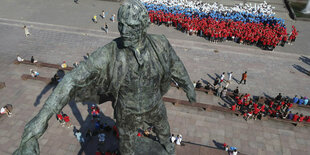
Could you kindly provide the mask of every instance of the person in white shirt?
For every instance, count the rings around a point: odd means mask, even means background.
[[[171,142],[174,143],[176,139],[173,133],[170,139]]]
[[[220,78],[220,82],[221,84],[224,80],[225,76],[225,72],[223,72]]]
[[[176,139],[176,143],[177,145],[181,145],[182,137],[181,133],[180,135],[178,135]]]
[[[24,59],[22,59],[18,54],[17,57],[17,61],[20,62],[24,61]]]
[[[232,77],[233,72],[229,72],[227,73],[228,75],[228,82],[231,83]]]
[[[34,69],[30,69],[30,73],[32,77],[36,77],[40,75],[39,74],[38,72],[33,70]]]
[[[30,34],[29,30],[25,25],[23,28],[25,32],[25,36],[28,37]]]

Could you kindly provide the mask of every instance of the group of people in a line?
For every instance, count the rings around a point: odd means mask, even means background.
[[[292,26],[292,32],[288,35],[283,19],[274,17],[274,14],[269,11],[265,14],[261,12],[253,10],[253,12],[245,11],[241,9],[229,8],[223,9],[202,11],[204,6],[213,6],[209,8],[220,8],[216,3],[212,5],[200,2],[193,2],[195,3],[199,3],[200,8],[188,7],[192,5],[186,4],[192,1],[176,1],[154,0],[143,0],[144,3],[148,10],[150,19],[151,22],[159,25],[164,24],[168,26],[173,26],[182,31],[191,35],[197,35],[205,38],[213,42],[225,41],[229,40],[240,43],[251,45],[255,45],[267,50],[273,50],[278,45],[284,46],[287,43],[295,41],[298,32],[294,26]],[[264,1],[261,6],[268,5]],[[243,5],[239,5],[240,8]]]

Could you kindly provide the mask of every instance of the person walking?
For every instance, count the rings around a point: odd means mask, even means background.
[[[93,22],[96,23],[97,23],[97,16],[95,14],[93,17]]]
[[[227,73],[228,75],[228,83],[231,84],[231,83],[233,72],[229,72]]]
[[[245,71],[242,75],[242,80],[241,78],[240,84],[241,84],[243,80],[245,85],[246,83],[247,75],[247,71]]]
[[[103,20],[105,17],[105,12],[106,11],[102,10],[102,15],[101,16]]]
[[[221,84],[224,80],[225,76],[225,72],[224,71],[220,77],[220,82]]]
[[[108,27],[107,23],[105,23],[105,27],[106,35],[108,32]]]

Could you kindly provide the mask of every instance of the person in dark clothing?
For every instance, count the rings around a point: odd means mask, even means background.
[[[215,87],[218,83],[219,85],[220,80],[217,76],[213,84],[214,86]]]
[[[196,84],[196,88],[201,88],[202,86],[202,84],[199,79]]]
[[[276,96],[275,100],[278,101],[280,101],[282,98],[281,92],[280,94],[279,92],[278,96]]]
[[[236,88],[233,92],[234,96],[237,96],[239,94],[239,90],[237,86]]]

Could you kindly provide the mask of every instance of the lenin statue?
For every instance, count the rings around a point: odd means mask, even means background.
[[[138,0],[129,0],[123,3],[118,11],[118,29],[120,33],[120,37],[93,52],[85,62],[81,62],[79,66],[64,76],[62,80],[47,99],[44,105],[37,115],[29,122],[25,126],[21,142],[19,148],[13,153],[16,155],[33,155],[40,154],[38,139],[46,130],[48,126],[48,120],[54,115],[59,113],[67,103],[76,98],[87,98],[88,92],[92,92],[95,96],[99,94],[109,94],[113,99],[114,116],[116,120],[116,125],[119,131],[119,150],[122,155],[132,155],[136,154],[135,145],[137,138],[138,129],[146,123],[154,126],[154,131],[158,138],[158,142],[166,152],[165,154],[175,154],[174,149],[174,144],[169,141],[170,133],[170,127],[167,118],[166,108],[162,101],[162,97],[168,90],[173,79],[185,91],[190,102],[196,102],[196,96],[193,85],[187,72],[183,64],[164,35],[147,34],[147,29],[150,24],[148,13],[143,4]]]

